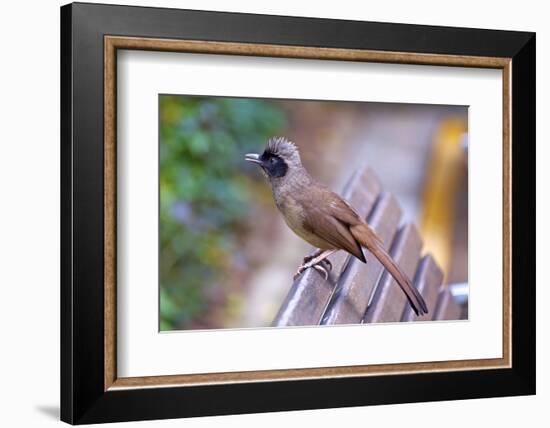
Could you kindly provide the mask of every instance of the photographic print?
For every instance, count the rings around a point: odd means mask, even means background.
[[[534,259],[535,33],[507,31],[107,5],[71,4],[61,8],[61,420],[77,424],[535,394],[535,302]]]
[[[252,328],[468,319],[468,107],[462,106],[282,99],[269,99],[163,94],[159,95],[159,233],[159,331]]]

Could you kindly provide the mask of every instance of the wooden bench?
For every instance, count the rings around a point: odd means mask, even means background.
[[[409,305],[404,294],[394,280],[373,255],[365,250],[366,265],[342,250],[329,257],[332,267],[328,279],[314,269],[309,269],[294,281],[273,322],[272,326],[295,326],[368,323],[428,320],[459,319],[463,309],[453,298],[448,288],[442,284],[443,273],[430,254],[422,255],[422,240],[416,227],[412,224],[401,225],[402,212],[395,198],[390,194],[383,192],[379,181],[370,168],[355,172],[346,185],[341,196],[351,203],[376,231],[395,260],[411,278],[427,303],[429,313],[417,318]]]

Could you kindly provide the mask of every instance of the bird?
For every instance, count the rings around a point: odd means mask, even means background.
[[[318,249],[304,259],[293,279],[298,278],[306,269],[313,268],[325,273],[328,280],[328,274],[322,264],[326,263],[331,270],[331,265],[327,257],[339,250],[343,250],[351,254],[362,262],[366,263],[363,247],[372,253],[392,276],[405,294],[411,307],[418,317],[429,312],[423,297],[400,267],[386,251],[380,238],[376,233],[348,202],[312,177],[303,166],[298,147],[286,137],[270,137],[262,154],[251,153],[245,154],[245,160],[259,165],[263,174],[270,182],[274,201],[289,228],[302,239]]]

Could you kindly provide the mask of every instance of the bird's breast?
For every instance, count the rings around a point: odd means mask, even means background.
[[[297,233],[302,230],[305,218],[305,214],[304,209],[300,203],[295,199],[291,197],[277,194],[274,194],[275,202],[279,210],[282,214],[287,224],[293,231]]]
[[[329,243],[306,228],[304,225],[307,213],[305,208],[299,200],[291,195],[286,194],[277,194],[274,191],[274,198],[277,206],[289,228],[297,235],[315,247],[323,249],[333,248]]]

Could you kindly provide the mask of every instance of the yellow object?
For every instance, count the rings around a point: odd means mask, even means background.
[[[451,262],[453,233],[456,215],[456,201],[463,172],[466,153],[462,145],[462,137],[467,130],[467,123],[461,118],[451,118],[444,121],[435,135],[427,171],[423,199],[423,210],[420,224],[422,234],[427,251],[431,252],[434,258],[442,268],[446,277],[449,271]]]

